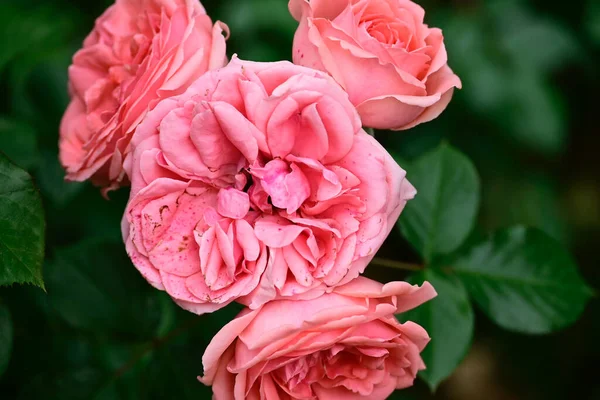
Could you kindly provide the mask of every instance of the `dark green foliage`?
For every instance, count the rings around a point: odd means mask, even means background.
[[[592,293],[579,275],[575,262],[562,245],[539,230],[517,227],[500,231],[490,238],[472,247],[463,255],[454,260],[452,268],[464,283],[475,301],[492,320],[507,329],[528,333],[548,333],[566,327],[578,319]]]
[[[44,251],[44,231],[45,225],[41,199],[37,190],[34,186],[31,176],[25,171],[19,168],[0,153],[0,179],[2,183],[0,187],[0,286],[25,283],[32,284],[44,288],[42,277],[42,267]]]
[[[406,166],[407,177],[417,189],[417,197],[408,203],[400,221],[400,226],[403,234],[416,250],[420,252],[426,260],[431,260],[433,255],[452,252],[462,243],[471,231],[474,225],[479,203],[479,195],[480,187],[479,178],[473,165],[469,159],[451,147],[445,144],[421,157],[413,163]]]
[[[478,207],[479,180],[474,168],[466,157],[444,144],[424,155],[407,165],[408,177],[422,190],[406,209],[398,222],[406,238],[426,261],[422,271],[412,276],[410,280],[415,283],[430,281],[438,291],[438,298],[402,316],[403,320],[416,321],[425,327],[434,341],[422,354],[429,368],[420,375],[433,389],[454,370],[468,350],[473,333],[473,313],[469,299],[469,295],[493,321],[504,328],[525,333],[550,333],[568,326],[578,319],[591,295],[591,291],[579,275],[576,264],[565,248],[558,242],[539,230],[520,227],[499,231],[490,238],[478,241],[466,240],[471,230]],[[455,250],[453,255],[443,256]]]
[[[597,299],[584,311],[592,292],[581,277],[580,270],[591,286],[598,286],[600,227],[600,170],[598,166],[597,102],[600,37],[600,8],[595,0],[568,3],[531,0],[453,1],[423,0],[428,24],[443,28],[451,66],[463,80],[463,86],[441,118],[405,132],[376,132],[376,138],[400,158],[419,194],[409,204],[379,256],[417,263],[422,270],[409,277],[414,284],[428,279],[440,294],[435,300],[399,317],[422,323],[433,339],[423,354],[429,369],[419,374],[440,399],[592,399],[600,393],[594,372],[600,353],[597,341],[600,330]],[[91,184],[66,182],[57,157],[58,125],[68,101],[67,72],[70,58],[111,0],[1,0],[0,5],[0,287],[0,399],[88,400],[209,399],[211,392],[195,379],[202,374],[202,352],[215,333],[242,309],[235,304],[210,316],[197,317],[178,308],[166,294],[150,287],[130,263],[121,244],[120,220],[128,197],[127,189],[111,193],[108,202]],[[230,24],[229,54],[246,59],[270,61],[289,59],[296,23],[287,11],[287,0],[204,0],[204,5],[212,17]],[[429,389],[421,382],[412,390],[394,392],[392,399],[430,399]],[[371,266],[382,281],[407,277],[403,274]],[[451,375],[469,351],[472,338],[478,344],[464,371]],[[471,398],[456,389],[481,386],[484,390]],[[529,338],[496,328],[531,334],[554,332],[552,336]],[[45,287],[48,293],[23,282]],[[571,326],[583,314],[583,321]]]

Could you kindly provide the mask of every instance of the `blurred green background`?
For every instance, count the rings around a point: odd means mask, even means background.
[[[201,353],[217,327],[236,313],[235,307],[213,315],[197,318],[176,308],[165,295],[150,288],[130,265],[120,242],[120,219],[127,197],[126,189],[112,194],[107,202],[92,185],[65,182],[57,157],[58,124],[68,101],[66,72],[70,59],[110,0],[0,0],[0,150],[33,175],[43,197],[47,220],[45,277],[48,294],[34,287],[0,288],[0,300],[10,312],[14,327],[14,347],[8,369],[0,379],[1,399],[209,399],[209,392],[194,380],[201,372]],[[534,0],[480,0],[418,1],[427,11],[426,23],[443,28],[451,66],[463,80],[464,90],[458,91],[446,112],[435,121],[401,133],[377,132],[377,138],[402,159],[410,160],[446,140],[473,159],[482,180],[482,202],[477,230],[483,232],[520,223],[540,228],[571,248],[589,285],[600,288],[600,177],[598,113],[600,86],[600,2],[594,0],[566,2]],[[477,313],[474,346],[454,374],[432,396],[422,382],[398,397],[410,399],[600,399],[597,365],[600,360],[600,303],[594,298],[580,321],[570,328],[549,336],[528,336],[505,332]],[[289,15],[286,0],[205,0],[204,4],[211,16],[230,25],[229,54],[256,61],[289,60],[296,23]],[[395,229],[379,255],[401,261],[417,261],[417,256]],[[405,277],[399,270],[377,271],[379,279],[391,280]]]

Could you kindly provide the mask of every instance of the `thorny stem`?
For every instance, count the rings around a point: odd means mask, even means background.
[[[371,262],[372,265],[409,271],[420,271],[425,268],[421,265],[410,263],[402,262],[394,260],[375,257]]]

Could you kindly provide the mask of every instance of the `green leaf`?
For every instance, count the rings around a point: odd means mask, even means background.
[[[579,275],[575,262],[559,242],[539,230],[515,227],[497,232],[489,239],[473,247],[464,255],[455,260],[453,267],[475,301],[489,317],[502,327],[509,330],[533,334],[549,333],[565,327],[577,320],[591,295],[591,291]]]
[[[160,294],[145,281],[131,263],[125,252],[123,244],[103,241],[86,241],[67,248],[57,250],[55,259],[48,263],[45,274],[48,287],[48,295],[50,303],[60,316],[73,327],[98,333],[114,333],[127,334],[137,337],[147,337],[153,335],[160,323],[161,313]]]
[[[4,304],[0,303],[0,377],[5,372],[9,362],[12,349],[13,333],[12,321],[10,315],[8,308]]]
[[[399,221],[400,228],[405,237],[421,254],[428,262],[434,255],[452,252],[464,241],[472,229],[475,221],[479,203],[480,182],[475,168],[467,157],[448,145],[442,144],[436,149],[426,154],[407,167],[407,178],[417,189],[417,195],[414,200],[409,201]]]
[[[43,288],[42,267],[44,252],[44,236],[45,224],[42,203],[38,192],[29,174],[16,166],[0,153],[0,286],[16,283],[30,283]]]
[[[427,369],[420,372],[419,376],[428,384],[432,391],[436,389],[439,384],[452,373],[462,360],[469,350],[474,330],[474,314],[466,290],[463,285],[456,277],[443,274],[441,271],[429,268],[410,277],[409,282],[421,285],[425,281],[429,281],[438,293],[436,298],[400,316],[405,321],[412,321],[417,323],[427,330],[432,339],[422,353],[423,358]]]

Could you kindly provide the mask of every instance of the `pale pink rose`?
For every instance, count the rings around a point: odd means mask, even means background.
[[[214,336],[203,357],[204,375],[200,381],[213,387],[213,400],[289,400],[296,399],[343,400],[383,400],[395,390],[411,386],[419,370],[425,369],[420,353],[429,341],[428,333],[417,324],[410,322],[400,324],[393,315],[413,308],[433,298],[436,294],[432,286],[426,282],[420,287],[403,282],[393,282],[386,285],[361,277],[316,299],[303,301],[293,300],[280,300],[271,302],[256,310],[245,309],[238,317],[226,325]]]
[[[131,198],[124,217],[123,232],[129,254],[135,265],[154,286],[165,290],[185,308],[198,313],[212,311],[236,299],[254,308],[276,298],[291,296],[314,298],[357,277],[365,268],[389,233],[406,203],[415,193],[403,171],[381,145],[361,129],[359,118],[346,93],[325,73],[287,63],[254,63],[234,59],[228,66],[201,76],[183,95],[162,101],[139,126],[132,140],[135,150],[124,162],[132,181]]]
[[[69,70],[71,101],[63,117],[60,128],[60,159],[67,172],[67,179],[81,182],[90,178],[96,185],[117,187],[124,178],[122,163],[125,156],[130,150],[129,143],[133,132],[148,110],[153,108],[161,99],[180,94],[197,78],[206,71],[222,67],[226,62],[224,30],[227,33],[227,26],[219,22],[214,25],[198,0],[117,0],[96,22],[95,28],[85,40],[82,49],[75,54]]]
[[[290,0],[289,5],[291,13],[300,23],[294,39],[293,58],[295,63],[328,72],[345,88],[359,113],[365,126],[381,129],[403,130],[436,118],[450,102],[454,87],[461,88],[460,80],[447,65],[447,55],[441,30],[437,28],[429,28],[424,22],[424,11],[420,6],[409,0]]]

